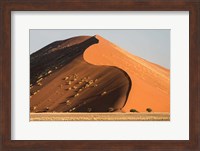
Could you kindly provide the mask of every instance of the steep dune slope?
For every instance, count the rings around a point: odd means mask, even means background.
[[[83,59],[83,55],[84,51],[88,49],[91,45],[98,45],[99,40],[94,37],[81,36],[83,37],[77,37],[66,40],[55,42],[43,48],[35,53],[31,55],[31,71],[30,104],[30,108],[31,112],[101,112],[109,112],[120,110],[126,103],[129,93],[131,86],[131,81],[127,73],[120,69],[116,67],[108,66],[98,66],[90,64]]]
[[[97,35],[96,37],[99,41],[98,45],[93,45],[87,49],[84,53],[84,59],[88,62],[92,64],[99,65],[105,65],[114,66],[118,67],[126,72],[130,76],[132,83],[132,87],[126,104],[122,111],[128,111],[132,108],[136,109],[141,112],[146,110],[146,108],[152,108],[156,112],[170,112],[170,87],[169,70],[155,64],[149,62],[143,59],[136,56],[132,55],[103,38]]]
[[[86,36],[78,36],[80,37],[76,37],[65,40],[59,41],[54,42],[48,45],[32,54],[31,53],[30,62],[30,66],[31,84],[34,84],[38,79],[38,78],[47,76],[49,71],[50,72],[60,69],[61,67],[65,65],[71,61],[76,57],[84,52],[87,47],[98,42],[96,39],[89,39],[92,37]],[[82,45],[79,49],[78,44]]]

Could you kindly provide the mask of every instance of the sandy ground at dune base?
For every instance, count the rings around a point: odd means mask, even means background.
[[[150,113],[145,112],[141,113],[30,113],[30,121],[170,121],[170,115],[171,114],[162,112]]]

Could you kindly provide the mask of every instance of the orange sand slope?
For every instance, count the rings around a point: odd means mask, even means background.
[[[170,80],[169,78],[170,72],[169,70],[157,65],[140,58],[129,53],[115,45],[103,38],[97,35],[96,37],[99,41],[99,43],[93,45],[86,49],[84,53],[84,59],[88,62],[92,64],[99,65],[104,65],[115,66],[124,70],[130,77],[132,81],[132,87],[126,104],[123,109],[123,111],[129,111],[132,107],[140,112],[146,111],[146,108],[151,108],[155,112],[170,112]]]
[[[31,71],[30,102],[30,111],[34,113],[55,112],[108,112],[121,111],[125,104],[130,90],[131,84],[131,80],[128,76],[127,73],[120,69],[112,66],[99,66],[90,64],[83,59],[83,54],[86,49],[92,45],[98,43],[98,40],[94,37],[75,37],[70,39],[55,42],[43,48],[37,52],[31,55]]]

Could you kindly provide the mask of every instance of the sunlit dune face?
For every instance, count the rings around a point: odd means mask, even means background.
[[[84,59],[88,62],[95,65],[102,65],[115,66],[122,69],[128,74],[131,79],[132,83],[131,90],[129,94],[128,99],[126,104],[122,110],[126,112],[133,108],[141,112],[146,111],[147,108],[151,108],[155,112],[170,112],[170,83],[169,74],[170,74],[169,70],[149,62],[145,60],[130,54],[122,49],[113,44],[108,41],[97,35],[96,37],[100,42],[91,46],[84,52]]]

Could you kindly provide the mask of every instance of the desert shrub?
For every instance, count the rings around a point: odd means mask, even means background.
[[[146,111],[148,112],[152,112],[152,109],[151,108],[147,108]]]
[[[130,112],[139,112],[135,109],[130,109]]]

